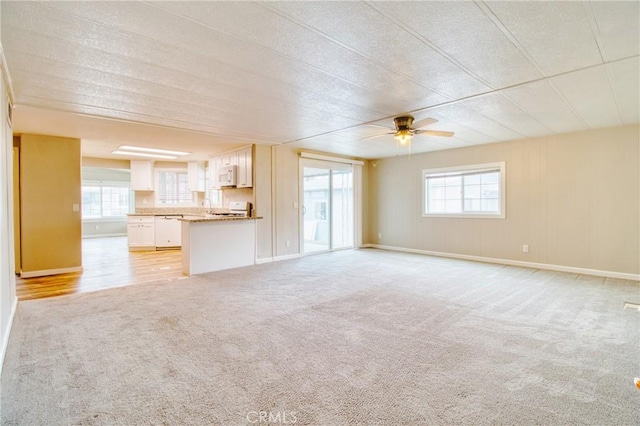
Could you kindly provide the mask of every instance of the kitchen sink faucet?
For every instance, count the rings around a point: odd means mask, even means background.
[[[204,198],[202,202],[202,205],[205,206],[205,202],[208,201],[209,207],[209,209],[205,212],[208,213],[212,213],[212,203],[210,199],[208,198]]]

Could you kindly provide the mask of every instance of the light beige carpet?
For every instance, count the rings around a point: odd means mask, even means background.
[[[632,382],[640,372],[640,312],[622,309],[625,301],[640,301],[639,283],[374,250],[347,251],[214,273],[182,280],[112,289],[88,294],[19,303],[1,381],[2,425],[211,425],[246,425],[283,424],[316,425],[564,424],[627,425],[640,423],[640,393]]]

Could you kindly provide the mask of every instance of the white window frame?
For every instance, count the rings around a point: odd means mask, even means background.
[[[186,174],[188,179],[188,173],[187,169],[175,168],[163,168],[161,169],[156,169],[154,179],[155,177],[155,198],[154,202],[156,207],[176,208],[183,207],[197,207],[197,195],[191,191],[192,195],[192,201],[187,203],[166,204],[160,202],[160,173],[167,172],[179,173]]]
[[[132,213],[135,202],[135,197],[130,188],[130,182],[126,181],[105,181],[87,180],[83,180],[81,184],[81,191],[83,187],[114,187],[129,188],[129,206],[128,213]],[[126,214],[122,216],[105,216],[88,218],[84,217],[80,221],[88,223],[93,222],[114,222],[127,221],[127,216]],[[101,213],[103,200],[101,197]],[[81,214],[82,212],[82,206],[81,208]]]
[[[422,212],[422,217],[464,218],[506,219],[506,163],[503,161],[499,162],[478,164],[430,169],[424,169],[422,172],[422,202],[421,206]],[[428,175],[444,173],[454,173],[458,172],[462,174],[474,172],[480,172],[484,170],[490,170],[493,169],[499,169],[500,175],[499,187],[500,191],[500,199],[499,203],[500,209],[500,213],[481,213],[477,212],[469,213],[427,213],[427,189],[426,184]],[[464,193],[461,202],[464,203]]]

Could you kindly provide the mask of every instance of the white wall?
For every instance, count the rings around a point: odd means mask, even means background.
[[[440,151],[411,156],[380,160],[369,166],[369,226],[367,243],[420,250],[563,266],[629,274],[640,274],[640,128],[636,125],[564,134],[541,138]],[[422,190],[421,173],[422,169],[492,162],[506,161],[506,219],[422,218]],[[522,253],[522,244],[530,245],[530,253]]]
[[[12,130],[7,121],[7,104],[8,100],[7,85],[5,81],[6,76],[3,67],[0,71],[0,107],[0,346],[0,369],[4,358],[14,312],[17,302],[15,284],[13,225],[13,139]]]
[[[272,259],[298,255],[300,253],[298,228],[299,218],[299,183],[298,179],[299,171],[299,159],[298,150],[283,145],[271,147],[256,147],[255,156],[255,166],[254,197],[256,201],[256,214],[265,218],[257,222],[257,261],[268,261]]]

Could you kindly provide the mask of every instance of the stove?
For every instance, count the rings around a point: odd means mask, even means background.
[[[252,204],[249,202],[241,202],[233,201],[229,203],[229,212],[218,212],[214,215],[224,217],[251,217]]]

